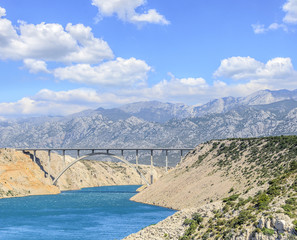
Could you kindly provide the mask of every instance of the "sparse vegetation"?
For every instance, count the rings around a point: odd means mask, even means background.
[[[216,158],[219,160],[212,166],[218,170],[225,171],[226,176],[231,174],[236,177],[241,175],[247,179],[246,189],[244,189],[240,192],[235,192],[234,187],[230,188],[228,196],[222,199],[223,205],[221,209],[213,212],[214,216],[206,221],[203,228],[199,228],[197,223],[192,219],[187,219],[184,224],[189,226],[185,233],[180,239],[231,239],[234,234],[238,234],[247,226],[254,228],[254,233],[270,236],[278,232],[274,229],[265,227],[261,228],[257,227],[260,217],[273,218],[271,210],[273,206],[278,206],[276,213],[283,213],[294,219],[294,234],[297,234],[297,136],[282,136],[278,137],[270,137],[243,139],[229,139],[229,142],[224,140],[220,141],[216,140],[207,144],[212,144],[209,151],[199,156],[197,161],[190,167],[196,167],[202,163],[209,156],[211,151],[216,151]],[[253,196],[243,197],[255,187],[260,187],[263,189]],[[235,168],[233,164],[240,161],[244,157],[246,165],[243,164]],[[281,205],[277,205],[280,199],[286,204]],[[290,239],[296,239],[291,233]]]

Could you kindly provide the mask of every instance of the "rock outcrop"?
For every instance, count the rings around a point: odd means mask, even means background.
[[[25,196],[30,195],[36,195],[57,194],[61,192],[58,187],[52,185],[50,180],[44,177],[44,173],[40,170],[39,166],[32,162],[32,160],[26,155],[21,152],[16,151],[12,149],[0,149],[0,198],[15,197]]]

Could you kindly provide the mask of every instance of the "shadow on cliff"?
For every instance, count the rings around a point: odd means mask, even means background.
[[[43,170],[44,174],[44,176],[46,179],[49,175],[49,174],[44,168],[40,159],[40,157],[39,159],[36,155],[35,161],[36,159],[36,164],[38,165],[42,172]],[[34,156],[31,152],[27,151],[24,151],[22,152],[27,155],[32,159],[30,160],[34,161]],[[53,181],[55,178],[51,175],[50,175],[50,179]]]

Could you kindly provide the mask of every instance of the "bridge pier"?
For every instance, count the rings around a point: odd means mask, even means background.
[[[33,153],[33,160],[35,164],[36,162],[36,150],[34,150]]]
[[[166,150],[166,156],[165,163],[166,165],[165,164],[166,170],[167,173],[168,171],[168,150]]]
[[[48,178],[51,178],[51,163],[50,165],[51,159],[51,150],[48,150]]]
[[[138,162],[139,158],[138,153],[139,153],[137,148],[136,153],[136,167],[138,170]]]
[[[64,167],[66,167],[66,161],[65,150],[63,148],[63,159]]]
[[[151,179],[151,184],[153,184],[153,150],[151,150],[151,165],[150,169],[151,173],[150,175]]]
[[[179,150],[181,151],[181,158],[180,162],[182,162],[183,158],[183,150]]]

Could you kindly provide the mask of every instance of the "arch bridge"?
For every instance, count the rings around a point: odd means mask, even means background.
[[[96,148],[36,148],[17,148],[16,151],[22,151],[25,153],[29,152],[33,152],[33,160],[36,164],[36,155],[37,151],[46,151],[48,154],[48,176],[51,176],[51,152],[62,152],[63,160],[65,168],[54,178],[52,183],[55,185],[61,176],[72,166],[76,163],[82,160],[86,160],[88,157],[95,156],[107,156],[118,159],[128,165],[129,167],[134,168],[147,185],[153,184],[153,178],[154,156],[154,152],[159,151],[165,152],[165,165],[166,173],[168,170],[168,152],[180,152],[181,162],[183,157],[184,152],[189,152],[195,148]],[[139,151],[144,152],[150,152],[150,183],[144,176],[141,172],[138,167],[139,157]],[[136,167],[131,164],[130,162],[125,159],[124,155],[124,151],[135,152],[136,163]],[[76,159],[66,166],[66,161],[65,157],[67,152],[76,152]],[[81,152],[89,152],[87,153],[81,156]],[[118,152],[121,154],[115,154],[110,152]]]

